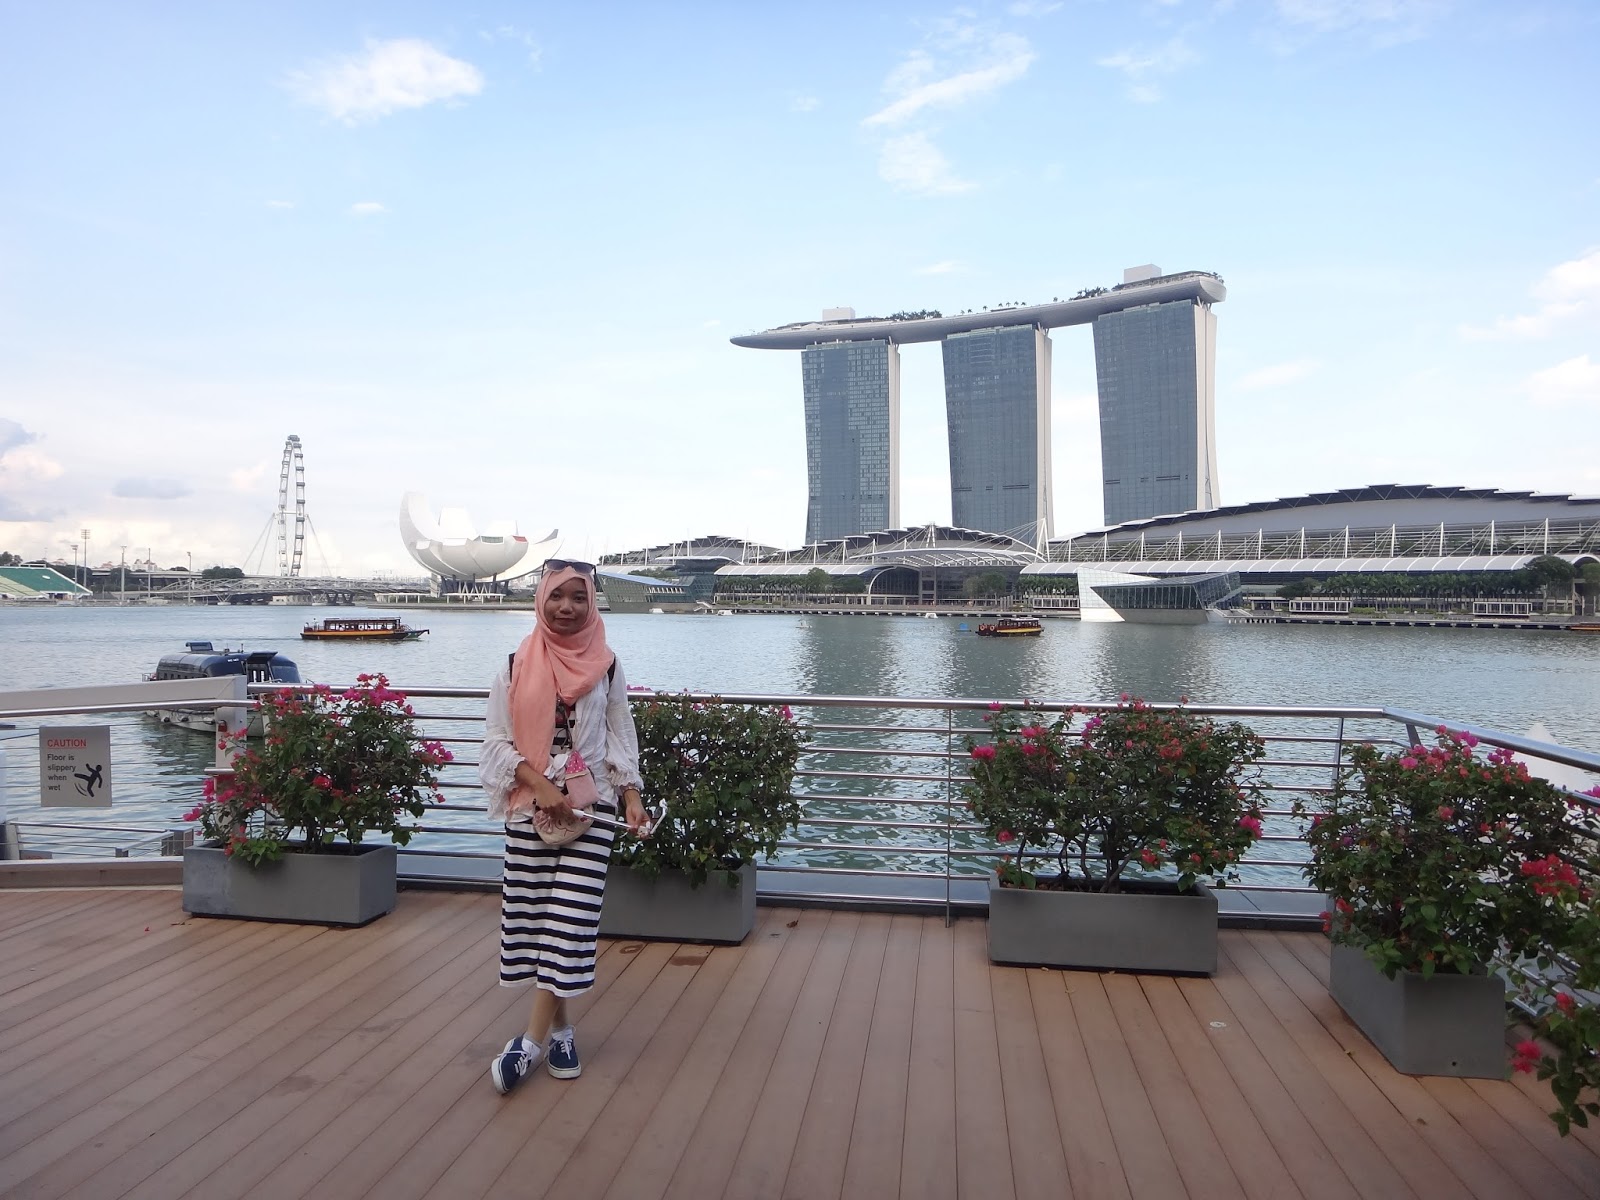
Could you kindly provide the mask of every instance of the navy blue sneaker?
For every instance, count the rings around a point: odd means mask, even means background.
[[[551,1030],[546,1053],[547,1068],[550,1075],[562,1079],[574,1078],[581,1074],[581,1066],[575,1044],[575,1030],[569,1026],[563,1029]]]
[[[497,1091],[502,1095],[508,1094],[529,1075],[538,1063],[540,1052],[537,1047],[530,1050],[526,1047],[524,1038],[520,1035],[508,1042],[503,1052],[492,1061],[490,1071],[492,1081]]]

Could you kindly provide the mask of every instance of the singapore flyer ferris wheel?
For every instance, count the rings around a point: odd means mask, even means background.
[[[300,577],[305,555],[305,544],[307,532],[315,539],[315,532],[307,512],[305,469],[301,438],[291,433],[285,441],[279,474],[277,505],[246,561],[247,567],[253,559],[256,563],[255,574],[266,574],[266,557],[269,544],[275,534],[277,550],[277,575],[286,578]]]
[[[299,576],[302,563],[306,521],[304,460],[299,436],[290,434],[285,442],[280,473],[277,509],[274,514],[277,532],[279,575],[289,577]],[[293,491],[294,495],[292,553],[289,533],[290,517],[289,504],[291,473],[293,477]]]

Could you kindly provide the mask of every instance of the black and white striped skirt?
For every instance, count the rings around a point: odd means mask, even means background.
[[[527,824],[507,825],[502,906],[500,985],[511,987],[538,986],[564,999],[586,992],[593,984],[597,928],[614,831],[613,827],[595,824],[579,838],[561,847],[548,847]],[[603,804],[600,811],[611,815],[615,808]]]

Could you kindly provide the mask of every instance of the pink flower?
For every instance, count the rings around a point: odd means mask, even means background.
[[[332,780],[328,776],[319,774],[313,778],[312,782],[315,787],[326,789],[331,788],[332,784]]]
[[[1261,820],[1253,815],[1247,815],[1240,818],[1238,822],[1239,827],[1248,831],[1254,837],[1262,837],[1263,828]]]
[[[1021,737],[1031,739],[1042,737],[1046,731],[1042,727],[1029,725],[1022,728],[1018,731]]]
[[[1009,830],[1000,830],[997,834],[997,840],[1002,843],[1008,843],[1015,840],[1015,834]]]
[[[192,822],[197,820],[201,817],[202,810],[202,806],[197,806],[185,814],[181,819]]]
[[[1452,806],[1444,805],[1437,808],[1437,814],[1440,819],[1446,821],[1453,819],[1454,815],[1454,810]]]
[[[793,711],[790,706],[786,704],[780,707],[780,714],[783,720],[793,722],[795,718]]]
[[[1000,702],[996,701],[989,702],[988,709],[991,711],[1001,711],[1003,707]]]
[[[1418,764],[1416,758],[1409,756],[1402,756],[1399,761],[1401,767],[1405,770],[1411,770],[1416,768]]]
[[[1569,1017],[1573,1015],[1576,1009],[1576,1003],[1572,995],[1564,992],[1558,994],[1555,999],[1556,1007],[1565,1015]]]
[[[1035,744],[1029,742],[1021,746],[1021,752],[1027,756],[1035,756],[1041,752],[1041,748]]]
[[[995,757],[996,751],[994,745],[982,745],[974,746],[971,751],[971,756],[976,759],[987,760],[991,760]]]
[[[1159,858],[1153,850],[1147,848],[1140,852],[1140,857],[1146,866],[1151,867],[1156,867],[1159,863]]]
[[[1542,1056],[1542,1052],[1537,1043],[1531,1040],[1525,1040],[1518,1043],[1514,1049],[1516,1057],[1512,1065],[1514,1070],[1525,1073],[1532,1072],[1538,1064]]]

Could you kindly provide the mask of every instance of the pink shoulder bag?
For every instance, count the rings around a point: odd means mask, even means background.
[[[534,807],[533,822],[535,833],[549,846],[561,846],[575,840],[591,827],[592,820],[588,810],[593,810],[599,799],[599,794],[589,767],[578,751],[569,716],[566,721],[571,748],[559,762],[553,765],[553,771],[549,776],[566,796],[571,813],[566,817],[557,816],[542,808]]]

